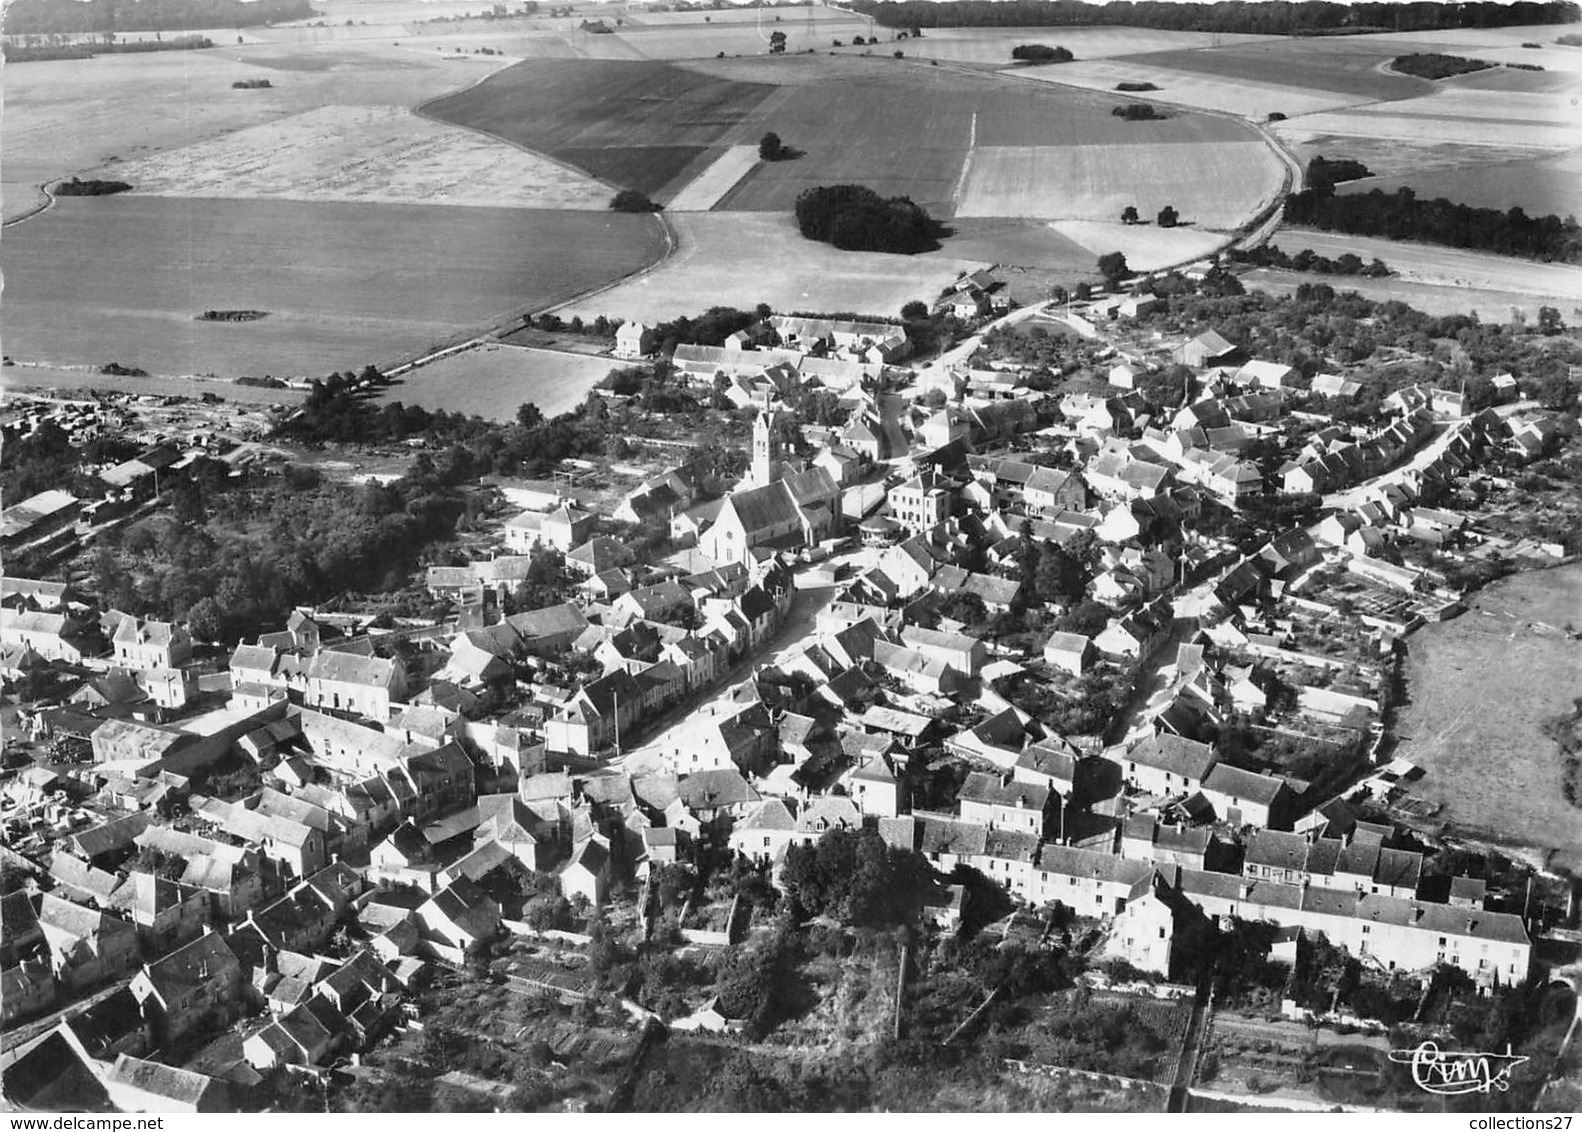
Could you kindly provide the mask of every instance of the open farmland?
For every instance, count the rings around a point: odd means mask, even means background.
[[[1135,95],[1142,99],[1222,112],[1262,120],[1273,110],[1292,116],[1349,106],[1365,100],[1363,96],[1309,89],[1230,76],[1199,73],[1152,65],[1143,58],[1072,63],[1026,70],[1026,76],[1046,82],[1099,91],[1114,91],[1121,82],[1151,82],[1160,89]]]
[[[473,87],[426,104],[424,112],[440,120],[479,129],[566,161],[612,183],[655,195],[693,163],[705,165],[708,151],[776,89],[770,86],[714,79],[662,63],[546,60],[512,67]]]
[[[1430,81],[1380,72],[1377,67],[1402,52],[1398,46],[1375,45],[1365,36],[1286,38],[1200,50],[1157,52],[1139,56],[1138,61],[1153,66],[1283,86],[1383,100],[1415,97],[1435,88]]]
[[[696,313],[716,304],[748,308],[761,301],[780,311],[847,311],[893,317],[908,300],[932,300],[964,270],[974,270],[986,264],[953,258],[946,252],[912,256],[842,251],[803,239],[788,215],[724,212],[676,214],[670,218],[677,235],[677,251],[659,267],[611,289],[568,304],[561,313],[591,318],[601,315],[652,322]]]
[[[672,211],[710,211],[759,161],[758,147],[754,145],[737,145],[729,148],[693,180],[681,189],[667,207]]]
[[[1464,162],[1440,168],[1366,179],[1337,186],[1337,193],[1366,192],[1376,188],[1390,193],[1407,186],[1423,199],[1442,197],[1471,206],[1504,209],[1520,206],[1529,216],[1556,215],[1582,215],[1582,150],[1573,150],[1560,155],[1537,158],[1525,156],[1514,159],[1473,164]]]
[[[520,404],[534,402],[547,418],[566,412],[581,404],[590,389],[621,363],[602,357],[534,349],[490,342],[405,372],[379,394],[379,401],[398,401],[432,410],[460,411],[499,421],[513,420]]]
[[[1087,249],[1095,261],[1098,256],[1117,251],[1123,253],[1132,270],[1151,271],[1205,257],[1222,247],[1227,241],[1219,233],[1191,227],[1160,228],[1154,225],[1126,225],[1111,221],[1064,220],[1049,225],[1054,231]]]
[[[1468,611],[1455,620],[1422,628],[1410,638],[1406,679],[1408,702],[1399,719],[1400,754],[1427,769],[1427,776],[1412,792],[1446,804],[1445,817],[1521,843],[1558,851],[1567,867],[1582,865],[1582,810],[1568,805],[1561,792],[1561,765],[1553,742],[1539,731],[1542,722],[1569,709],[1573,699],[1582,694],[1582,645],[1566,639],[1561,629],[1582,611],[1582,567],[1574,565],[1553,570],[1523,573],[1493,584],[1470,600]]]
[[[4,216],[8,221],[40,203],[36,185],[113,163],[179,148],[282,117],[335,105],[404,105],[448,91],[498,68],[502,62],[475,56],[447,63],[386,45],[292,49],[293,55],[321,66],[284,75],[277,69],[248,61],[280,55],[277,45],[229,47],[203,51],[115,55],[79,61],[32,62],[5,68],[5,112],[0,123],[0,143],[5,155],[3,174]],[[269,76],[273,89],[232,90],[232,81]]]
[[[958,213],[964,216],[1032,216],[1053,219],[1116,220],[1127,205],[1135,205],[1146,217],[1168,204],[1176,207],[1184,221],[1204,228],[1231,229],[1245,221],[1272,200],[1283,184],[1281,167],[1263,142],[1245,141],[1181,146],[1139,144],[977,147],[973,152]]]
[[[545,307],[655,261],[664,247],[662,227],[653,216],[385,204],[365,205],[124,196],[64,199],[51,210],[7,230],[0,252],[6,279],[6,351],[18,360],[97,365],[113,360],[161,374],[308,375],[395,361],[521,310]],[[254,322],[198,322],[194,318],[207,308],[263,310],[270,316]]]
[[[1504,320],[1513,310],[1520,309],[1530,321],[1537,319],[1541,306],[1554,304],[1552,298],[1529,293],[1413,282],[1394,277],[1383,279],[1360,277],[1316,276],[1312,273],[1261,268],[1239,275],[1246,289],[1278,296],[1292,295],[1304,284],[1324,283],[1339,292],[1353,291],[1378,303],[1399,301],[1436,318],[1476,311],[1480,317],[1493,321]],[[1288,251],[1301,250],[1294,241],[1280,245]]]
[[[1309,229],[1287,228],[1279,231],[1274,242],[1293,254],[1305,247],[1331,259],[1350,251],[1368,261],[1380,257],[1403,281],[1448,286],[1455,286],[1533,296],[1567,310],[1582,300],[1582,267],[1540,263],[1434,245],[1355,236]]]
[[[1207,48],[1217,40],[1223,43],[1248,43],[1261,41],[1270,37],[1156,29],[1095,26],[1074,27],[1024,27],[926,28],[922,38],[896,44],[909,58],[997,66],[1011,63],[1011,49],[1020,44],[1033,43],[1067,47],[1079,61],[1140,54],[1147,52]],[[894,29],[876,28],[885,42],[894,37]],[[847,46],[847,52],[864,50]]]
[[[606,186],[569,167],[471,131],[427,121],[404,108],[381,106],[332,106],[287,117],[172,151],[117,164],[104,171],[132,183],[140,194],[331,201],[450,204],[492,207],[606,209],[612,193]]]

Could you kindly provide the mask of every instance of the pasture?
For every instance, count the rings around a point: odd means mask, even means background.
[[[114,175],[133,184],[139,194],[386,203],[440,204],[547,209],[607,209],[612,190],[570,167],[460,128],[428,121],[401,107],[341,105],[292,115],[218,138],[113,166]]]
[[[7,231],[0,254],[6,281],[6,350],[18,360],[96,366],[114,360],[163,375],[310,375],[397,361],[518,312],[548,306],[656,261],[664,246],[662,226],[653,216],[409,205],[169,198],[125,196],[68,199]],[[194,321],[204,308],[264,310],[268,318],[242,323]]]
[[[1554,743],[1539,731],[1544,720],[1568,710],[1573,699],[1582,693],[1582,647],[1558,631],[1582,610],[1582,567],[1575,566],[1525,573],[1495,582],[1470,600],[1467,612],[1454,620],[1422,628],[1410,638],[1406,678],[1408,702],[1398,718],[1399,754],[1426,768],[1427,775],[1412,792],[1447,805],[1442,818],[1492,831],[1502,838],[1556,852],[1570,869],[1582,862],[1582,810],[1569,805],[1561,794],[1561,767]]]
[[[1053,219],[1117,221],[1126,206],[1135,205],[1145,218],[1167,205],[1174,205],[1184,221],[1200,228],[1232,229],[1252,216],[1277,193],[1282,184],[1282,168],[1262,141],[1244,141],[1183,146],[1136,144],[980,147],[974,150],[957,214],[964,216],[1026,216]]]
[[[677,213],[669,219],[678,236],[675,254],[654,269],[600,293],[568,303],[559,313],[593,318],[599,315],[651,322],[696,313],[716,304],[747,308],[763,301],[778,311],[847,311],[893,318],[910,299],[932,300],[964,270],[974,270],[986,264],[955,258],[946,251],[914,256],[842,251],[803,239],[790,215],[733,212]]]
[[[550,351],[489,342],[406,372],[377,395],[380,402],[398,401],[435,411],[440,409],[474,414],[496,421],[512,421],[521,403],[533,402],[547,418],[574,409],[609,371],[625,363],[606,357]]]
[[[477,56],[449,62],[389,47],[369,45],[295,48],[291,54],[316,66],[283,75],[278,69],[248,60],[280,56],[279,46],[265,44],[198,51],[104,56],[88,60],[39,62],[8,66],[5,77],[5,112],[0,123],[0,147],[5,155],[3,174],[4,215],[7,221],[33,208],[41,199],[35,187],[40,183],[201,142],[290,115],[336,105],[403,105],[451,90],[504,64]],[[271,77],[272,89],[232,90],[233,80]]]

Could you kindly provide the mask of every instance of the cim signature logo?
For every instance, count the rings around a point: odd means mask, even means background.
[[[1438,1095],[1460,1095],[1474,1093],[1505,1092],[1510,1088],[1509,1074],[1517,1067],[1531,1059],[1524,1056],[1511,1054],[1509,1045],[1505,1054],[1453,1051],[1443,1051],[1429,1039],[1413,1049],[1389,1051],[1388,1056],[1392,1063],[1410,1065],[1414,1082],[1424,1091]]]

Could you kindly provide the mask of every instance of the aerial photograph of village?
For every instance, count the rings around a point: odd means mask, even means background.
[[[819,1112],[1565,1114],[1582,1110],[1582,14],[1574,1],[1190,0],[6,0],[0,134],[0,559],[0,1109],[9,1113]]]

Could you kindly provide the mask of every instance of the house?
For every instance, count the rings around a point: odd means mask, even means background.
[[[1250,825],[1279,830],[1289,828],[1293,819],[1294,802],[1291,791],[1284,779],[1221,764],[1213,767],[1203,781],[1201,792],[1213,807],[1218,819],[1236,825]]]
[[[101,1076],[102,1086],[117,1110],[124,1113],[219,1113],[235,1111],[228,1081],[197,1072],[135,1057],[122,1053]]]
[[[1142,896],[1127,901],[1113,917],[1103,949],[1104,957],[1120,959],[1140,970],[1168,976],[1174,929],[1174,912],[1151,886]]]
[[[425,938],[440,951],[463,952],[473,944],[493,938],[500,926],[500,907],[474,883],[463,877],[454,880],[417,909],[416,914],[424,930]]]
[[[1214,330],[1210,329],[1200,334],[1172,351],[1172,360],[1177,363],[1197,368],[1212,365],[1226,364],[1237,352],[1237,348]]]
[[[1127,818],[1121,829],[1120,852],[1125,857],[1188,868],[1203,868],[1213,837],[1209,830],[1162,824],[1151,814],[1134,814]]]
[[[1053,668],[1078,676],[1082,675],[1092,666],[1096,652],[1093,641],[1084,635],[1071,632],[1055,631],[1046,642],[1043,651],[1044,661]]]
[[[957,798],[962,820],[981,823],[992,829],[1016,831],[1042,838],[1051,820],[1058,828],[1059,798],[1046,786],[1017,779],[1010,773],[973,772],[968,774],[958,792]]]
[[[190,661],[193,653],[193,640],[185,626],[171,623],[127,617],[122,619],[112,636],[111,642],[116,664],[134,670],[176,669]]]
[[[8,606],[0,609],[0,644],[27,647],[45,661],[62,661],[74,664],[82,663],[87,647],[81,625],[67,614],[38,611],[20,611]]]
[[[953,513],[958,486],[952,481],[931,471],[926,471],[891,489],[889,493],[890,517],[913,534],[918,534],[935,528]]]
[[[242,973],[238,959],[219,934],[210,932],[151,964],[146,964],[129,986],[160,1044],[169,1043],[192,1031],[223,1025],[233,1017],[240,1004]]]
[[[51,967],[56,981],[67,993],[75,993],[121,977],[137,967],[140,952],[137,929],[121,919],[62,898],[51,893],[40,895],[37,922],[49,952]]]
[[[399,661],[321,649],[309,662],[306,673],[307,683],[305,702],[310,707],[342,711],[377,721],[389,720],[391,713],[391,704],[404,694],[406,682],[404,669]]]
[[[505,547],[513,554],[527,554],[536,546],[543,544],[567,553],[592,537],[595,519],[593,515],[578,508],[563,504],[556,509],[546,512],[526,510],[505,521]]]
[[[1046,467],[1038,467],[1029,474],[1022,486],[1022,499],[1028,509],[1042,513],[1051,514],[1065,510],[1081,510],[1087,506],[1087,489],[1083,478],[1075,472]]]
[[[652,352],[655,346],[655,331],[641,322],[631,321],[622,323],[616,332],[613,356],[624,359],[639,359],[645,357]]]
[[[609,847],[602,837],[595,836],[582,841],[573,851],[572,856],[559,871],[559,880],[562,894],[568,901],[580,895],[596,908],[603,905],[610,879],[612,862]]]
[[[1200,789],[1206,777],[1218,759],[1211,746],[1169,733],[1147,736],[1119,757],[1105,755],[1120,763],[1125,780],[1137,789],[1150,793],[1167,795],[1192,792]]]

